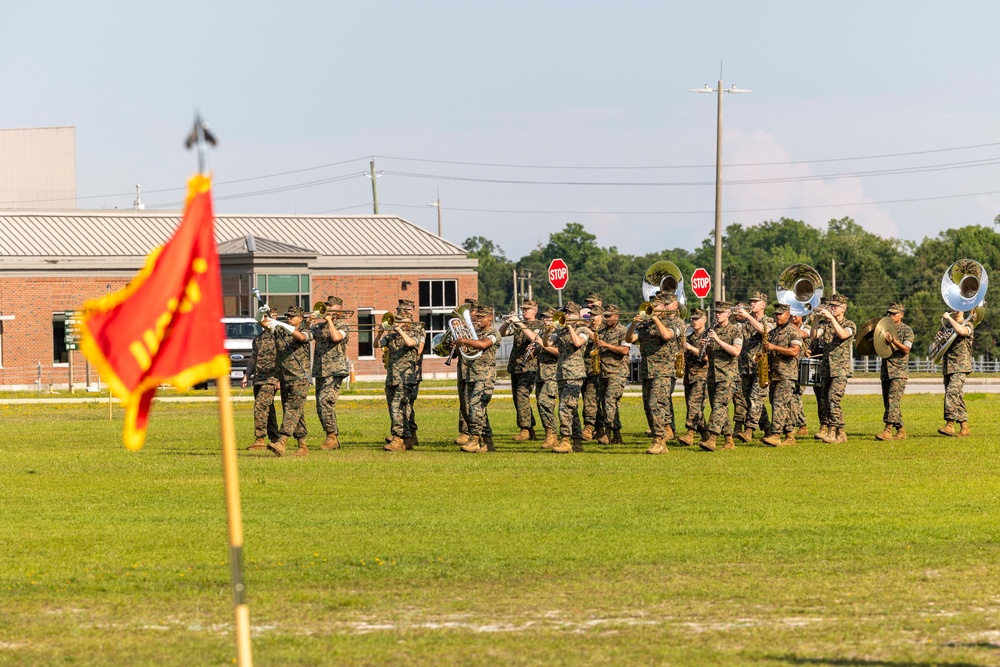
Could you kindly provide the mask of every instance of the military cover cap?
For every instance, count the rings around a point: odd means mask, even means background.
[[[325,302],[328,307],[338,307],[343,305],[343,300],[335,295],[330,295]]]
[[[835,294],[830,297],[829,302],[836,305],[848,305],[848,297],[843,294]]]
[[[590,292],[584,300],[589,303],[599,301],[603,301],[603,297],[598,293]]]
[[[478,300],[475,298],[466,298],[464,301],[465,304],[469,304],[474,306],[478,305]]]
[[[750,295],[749,301],[767,301],[768,297],[766,293],[761,291],[755,291]]]
[[[784,313],[789,311],[789,305],[781,302],[775,304],[773,308],[773,312],[775,315]]]
[[[407,299],[398,299],[398,307],[403,308],[403,307],[410,308],[414,308],[414,301]]]
[[[285,313],[285,318],[296,317],[306,317],[306,312],[302,309],[296,306],[290,306]]]
[[[537,302],[531,299],[524,299],[521,304],[522,309],[535,308],[538,306]]]
[[[690,312],[690,317],[692,320],[707,316],[706,313],[703,309],[695,307]]]
[[[661,292],[656,297],[659,302],[668,305],[677,301],[677,295],[671,292]]]
[[[732,308],[731,302],[725,301],[717,301],[713,304],[716,311],[729,310]]]
[[[620,307],[615,304],[608,304],[603,307],[604,315],[607,316],[618,314],[620,313]]]
[[[887,314],[894,314],[901,313],[905,312],[905,308],[902,303],[898,302],[890,302],[887,308]]]
[[[492,306],[484,305],[478,305],[476,308],[476,313],[477,317],[490,316],[491,318],[494,314],[494,310]]]
[[[549,317],[549,318],[553,317],[556,312],[558,312],[557,308],[552,307],[548,307],[542,314],[543,317]]]
[[[589,307],[591,316],[601,316],[605,314],[605,310],[602,306],[598,305],[594,305]]]
[[[563,309],[565,313],[579,313],[581,309],[580,304],[571,301],[566,303]]]

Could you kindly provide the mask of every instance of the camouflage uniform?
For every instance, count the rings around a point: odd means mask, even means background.
[[[708,394],[711,405],[711,411],[708,428],[715,435],[731,436],[733,432],[733,423],[729,417],[729,406],[735,390],[739,373],[738,356],[733,356],[716,344],[709,344]],[[720,340],[731,345],[742,345],[743,327],[731,322],[724,327],[716,326],[715,331]]]
[[[420,335],[423,331],[417,324],[411,327],[416,343],[414,347],[407,346],[401,333],[391,330],[379,340],[379,347],[386,348],[388,357],[388,364],[385,385],[385,392],[391,424],[391,436],[401,438],[410,437],[408,416],[410,408],[411,391],[410,386],[418,382],[416,360],[420,343],[424,339]]]
[[[421,345],[426,341],[426,331],[422,323],[415,320],[411,328],[411,336],[417,341],[417,346],[413,348],[409,359],[414,369],[413,379],[404,386],[408,395],[405,405],[406,411],[404,417],[407,423],[403,431],[411,437],[416,437],[418,428],[415,418],[415,404],[418,397],[420,384],[422,380],[422,369],[423,355],[420,351]]]
[[[681,340],[684,334],[682,321],[677,317],[662,314],[664,326],[673,333],[673,338],[664,341],[653,318],[641,321],[635,326],[634,330],[646,370],[644,384],[645,392],[652,421],[652,434],[654,438],[665,438],[668,425],[673,424],[673,415],[671,394],[675,381],[675,358],[676,342]]]
[[[310,348],[309,341],[313,339],[304,320],[297,329],[307,334],[307,340],[300,341],[284,328],[277,326],[274,330],[276,339],[277,361],[281,383],[280,390],[283,412],[283,416],[279,432],[281,436],[292,436],[299,440],[308,436],[304,413],[304,409],[310,386]]]
[[[464,363],[463,367],[465,374],[466,401],[468,408],[468,416],[469,432],[471,436],[483,436],[492,438],[493,434],[488,413],[488,406],[491,400],[496,378],[496,355],[501,339],[499,333],[491,324],[483,328],[476,327],[477,340],[489,339],[494,343],[477,358]]]
[[[268,438],[271,442],[278,441],[279,431],[273,399],[280,389],[280,381],[277,375],[277,353],[274,332],[265,328],[253,341],[251,355],[246,372],[253,380],[255,438]]]
[[[627,380],[629,354],[621,355],[602,347],[600,352],[601,370],[598,394],[600,424],[608,431],[620,430],[622,428],[619,413],[619,405]],[[623,346],[629,347],[625,341],[626,327],[619,323],[612,327],[605,324],[598,333],[600,340],[617,347]]]
[[[773,351],[769,353],[769,389],[773,421],[771,427],[771,434],[790,434],[796,429],[794,411],[794,390],[798,374],[798,356],[788,356]],[[799,330],[788,321],[785,325],[776,327],[769,335],[769,342],[782,347],[801,347],[802,341]]]
[[[805,388],[796,381],[793,391],[793,424],[798,428],[806,427],[807,423],[804,411],[803,397]],[[803,343],[796,361],[797,365],[805,355],[806,347],[808,344],[807,340],[811,330],[808,325],[803,324],[798,326],[801,338]]]
[[[582,439],[582,430],[579,412],[577,408],[586,374],[586,344],[578,348],[572,343],[568,325],[557,331],[556,346],[560,352],[557,367],[557,381],[559,396],[559,418],[560,436],[564,438]],[[577,335],[586,338],[591,336],[590,330],[585,327],[575,328]]]
[[[945,354],[942,363],[942,370],[945,388],[944,407],[944,419],[961,423],[969,421],[963,394],[964,384],[968,376],[972,371],[972,350],[974,335],[974,331],[967,336],[959,335]],[[967,322],[963,322],[964,326],[969,326]]]
[[[841,406],[841,402],[846,390],[847,381],[852,374],[852,344],[854,335],[857,330],[855,323],[845,319],[839,321],[841,326],[850,331],[850,336],[842,340],[836,333],[831,323],[827,322],[824,326],[824,332],[825,350],[822,363],[823,373],[823,387],[827,398],[829,421],[829,426],[842,429],[846,426]]]
[[[708,368],[709,362],[707,358],[699,359],[698,354],[685,349],[685,366],[684,387],[686,411],[686,428],[695,431],[701,431],[705,428],[704,409],[707,387]],[[691,345],[700,349],[705,332],[697,333],[692,328],[691,333],[687,335],[687,342]]]
[[[826,381],[826,375],[823,364],[821,362],[817,377],[818,384],[813,388],[817,403],[817,413],[818,421],[821,427],[829,427],[831,423],[830,418],[828,387]],[[810,344],[811,358],[818,358],[822,361],[830,338],[830,327],[823,328],[814,340]],[[823,326],[817,323],[817,327]]]
[[[538,358],[527,358],[527,352],[531,342],[524,331],[518,327],[514,327],[513,338],[513,344],[508,362],[507,369],[511,379],[512,393],[515,407],[517,426],[521,429],[533,429],[536,424],[530,401],[530,397],[536,383],[538,370]],[[541,323],[537,321],[523,321],[524,326],[536,331]]]
[[[601,376],[600,372],[594,373],[592,362],[592,355],[595,350],[595,344],[592,335],[584,346],[585,354],[586,376],[581,391],[583,407],[582,414],[584,426],[594,426],[603,421],[601,413],[599,397]]]
[[[558,357],[540,348],[537,355],[538,369],[536,379],[535,392],[539,415],[543,428],[548,432],[557,433],[559,428],[555,410],[558,397],[557,370]]]
[[[735,392],[734,422],[743,424],[752,431],[758,429],[769,431],[769,418],[765,403],[768,391],[760,386],[757,375],[757,366],[753,359],[762,350],[763,336],[748,321],[737,324],[743,328],[743,337],[744,345],[739,360],[740,377],[739,382],[739,391]],[[760,321],[764,326],[765,334],[774,327],[774,320],[764,315]]]
[[[901,411],[901,400],[904,394],[908,378],[908,364],[909,350],[914,340],[913,328],[902,322],[897,327],[896,339],[908,348],[906,353],[902,352],[893,345],[893,354],[882,362],[880,375],[884,408],[883,422],[887,425],[903,428],[903,419]]]
[[[327,322],[325,320],[311,327],[311,332],[315,342],[312,375],[316,384],[316,392],[317,414],[326,434],[339,435],[336,411],[336,405],[340,392],[343,379],[349,375],[349,370],[346,352],[349,333],[347,323],[336,322],[334,327],[345,335],[339,342],[334,343],[331,338]]]

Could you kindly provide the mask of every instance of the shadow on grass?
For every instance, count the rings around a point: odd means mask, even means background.
[[[925,661],[915,662],[911,661],[871,660],[859,658],[815,658],[792,655],[766,656],[772,660],[784,662],[794,665],[816,665],[840,667],[983,667],[983,663],[931,661]],[[984,643],[971,643],[967,644],[948,644],[945,646],[956,647],[983,648],[1000,648],[996,644]]]

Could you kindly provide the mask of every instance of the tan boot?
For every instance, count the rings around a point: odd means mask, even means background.
[[[716,450],[716,435],[709,433],[708,437],[702,439],[699,443],[699,447],[705,450],[715,452]]]
[[[621,431],[618,429],[613,430],[612,436],[610,440],[610,444],[623,444],[623,440],[621,435]]]
[[[828,443],[832,443],[836,442],[837,435],[837,431],[836,427],[830,426],[821,441]]]
[[[645,454],[657,455],[665,453],[668,451],[666,443],[662,438],[653,438],[652,444],[650,448],[646,450]]]
[[[753,429],[747,427],[742,430],[738,430],[735,432],[735,436],[745,443],[750,443],[753,438]]]
[[[840,427],[837,427],[834,442],[839,443],[846,443],[848,440],[845,429]]]
[[[528,428],[522,428],[517,435],[513,436],[513,441],[518,442],[523,442],[529,440],[531,437],[531,435]]]
[[[781,446],[791,446],[797,444],[793,433],[787,433],[785,439],[781,441]]]
[[[573,453],[573,443],[569,437],[564,437],[560,439],[557,445],[553,446],[551,451],[555,453]]]
[[[573,452],[579,453],[584,451],[582,442],[582,438],[572,438],[572,448]]]
[[[384,450],[394,452],[405,452],[406,448],[402,438],[394,436],[391,440],[390,443],[384,446]]]
[[[894,439],[897,440],[905,440],[906,436],[905,427],[898,427],[895,434]]]
[[[677,438],[678,442],[684,445],[689,446],[693,445],[694,441],[695,431],[692,429],[687,429],[685,434]]]
[[[806,425],[804,425],[794,432],[794,435],[801,437],[808,436],[808,429]]]
[[[479,452],[491,452],[495,451],[495,447],[492,436],[481,436],[481,443]]]
[[[325,442],[320,446],[321,450],[328,450],[339,449],[340,445],[337,434],[332,434],[327,434]]]
[[[252,444],[245,449],[249,450],[262,450],[267,449],[268,441],[265,437],[260,437],[255,440],[253,444]]]
[[[558,439],[554,431],[548,430],[547,429],[545,437],[541,445],[541,448],[546,449],[550,449],[558,444]]]
[[[882,432],[879,433],[874,437],[878,440],[883,441],[893,440],[892,426],[890,424],[886,424]]]
[[[461,451],[469,453],[477,453],[482,445],[480,436],[470,435],[468,441],[460,447]]]
[[[309,450],[305,438],[299,438],[298,441],[298,447],[294,453],[293,451],[293,455],[301,457],[308,456]]]
[[[586,424],[583,430],[582,435],[582,440],[587,441],[592,441],[594,434],[594,426],[590,424]]]
[[[779,447],[782,443],[782,439],[780,434],[774,433],[763,438],[762,438],[761,442],[766,445],[773,447]]]
[[[288,436],[284,435],[281,435],[278,440],[267,445],[267,449],[274,453],[276,456],[281,457],[285,454]]]
[[[471,436],[468,434],[461,434],[453,440],[454,444],[463,445],[468,443]]]
[[[968,422],[960,422],[960,430],[958,433],[959,436],[964,437],[971,435],[971,431],[968,426]]]
[[[598,443],[603,445],[607,445],[611,444],[612,438],[612,430],[607,428],[603,427],[599,427],[599,434],[596,434],[597,437],[595,438]]]
[[[604,426],[597,426],[594,432],[594,440],[601,442],[601,438],[608,438],[607,432]],[[604,442],[601,444],[608,444],[608,442]]]
[[[725,439],[724,449],[731,450],[735,449],[735,445],[734,441],[733,436],[726,436]]]
[[[947,420],[945,426],[938,429],[938,432],[943,435],[954,437],[958,435],[954,429],[954,420]]]
[[[671,426],[667,425],[665,428],[664,443],[669,442],[675,438],[675,434],[673,429]]]
[[[824,440],[828,432],[828,425],[824,424],[821,424],[820,429],[816,431],[814,435],[814,439],[820,440]]]

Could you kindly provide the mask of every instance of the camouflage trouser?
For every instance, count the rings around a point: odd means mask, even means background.
[[[287,381],[281,381],[280,392],[283,412],[283,416],[279,433],[283,436],[293,436],[298,439],[306,437],[307,433],[306,422],[304,416],[304,408],[310,385],[310,380],[306,379]]]
[[[536,379],[535,392],[539,415],[543,428],[547,431],[558,432],[558,422],[556,416],[556,404],[558,397],[558,386],[556,380],[544,380]]]
[[[459,399],[459,414],[458,429],[460,434],[469,435],[468,418],[468,408],[466,400],[466,381],[460,376],[457,381],[457,388]]]
[[[828,426],[842,428],[845,426],[845,422],[841,406],[842,399],[846,391],[848,377],[844,376],[838,376],[836,377],[826,377],[823,381],[824,390],[827,398],[828,410]]]
[[[648,428],[652,432],[653,424],[653,420],[652,413],[649,407],[648,384],[644,379],[642,382],[642,400],[643,406]]]
[[[818,385],[813,388],[817,403],[817,412],[819,424],[829,426],[830,424],[830,417],[827,379],[826,376],[820,376]]]
[[[718,435],[731,436],[733,432],[733,423],[730,419],[729,412],[729,405],[737,388],[735,378],[718,382],[708,382],[708,395],[711,405],[711,412],[708,427],[713,434]]]
[[[530,398],[536,382],[536,372],[515,373],[511,375],[512,393],[515,407],[517,426],[521,429],[533,428],[536,424],[531,405]]]
[[[316,377],[316,398],[317,414],[326,434],[339,434],[336,412],[336,405],[344,378],[340,376]]]
[[[739,390],[735,392],[734,423],[744,423],[746,427],[768,431],[770,426],[766,404],[767,390],[759,385],[756,372],[752,374],[743,374],[740,379]]]
[[[669,391],[666,396],[665,399],[666,408],[668,411],[669,424],[672,430],[676,432],[675,416],[676,412],[673,401],[673,397],[676,386],[677,380],[675,376],[668,377],[669,383]]]
[[[887,425],[892,425],[902,429],[903,425],[903,419],[901,411],[901,401],[904,394],[907,382],[907,378],[900,378],[890,379],[882,376],[881,381],[884,409],[883,422]]]
[[[787,434],[795,430],[795,395],[794,391],[796,380],[778,378],[770,380],[769,389],[773,420],[770,432],[774,434]]]
[[[684,389],[685,395],[686,415],[685,428],[692,430],[699,431],[705,426],[704,411],[704,406],[706,397],[707,385],[707,379],[703,377],[693,379],[685,385]]]
[[[959,422],[964,422],[968,421],[968,416],[964,399],[963,390],[968,373],[961,373],[957,372],[944,375],[945,394],[944,399],[944,419]]]
[[[578,405],[584,380],[582,378],[557,381],[559,396],[559,428],[561,437],[570,437],[577,439],[582,438],[582,431]]]
[[[665,436],[667,427],[672,423],[672,403],[670,395],[674,378],[664,377],[647,378],[644,382],[649,410],[652,417],[652,432],[654,439]]]
[[[804,391],[802,386],[796,383],[793,392],[793,423],[797,428],[807,426],[806,418],[804,413],[803,396]]]
[[[620,401],[623,395],[627,379],[624,375],[619,375],[613,377],[601,378],[599,386],[599,424],[610,430],[622,430],[619,411]]]
[[[465,385],[466,389],[466,401],[468,408],[468,422],[470,435],[492,437],[493,433],[491,427],[488,414],[488,406],[492,397],[494,385],[493,381],[480,380],[476,381],[467,381]]]
[[[405,388],[408,393],[408,399],[406,403],[406,413],[405,411],[406,426],[404,430],[409,436],[415,436],[417,431],[417,425],[415,419],[415,403],[418,397],[419,389],[419,383],[405,384]]]
[[[406,385],[398,384],[385,385],[385,392],[389,414],[391,422],[391,435],[395,437],[408,437],[411,435],[408,431],[407,413],[409,400],[409,393]]]
[[[585,379],[582,387],[583,413],[583,421],[584,425],[595,425],[599,423],[600,418],[599,414],[600,410],[599,393],[600,377],[596,375],[588,375]]]
[[[273,442],[279,438],[279,431],[274,404],[274,398],[280,387],[280,381],[276,378],[270,378],[263,383],[254,385],[253,390],[255,399],[254,404],[254,414],[255,438],[261,438],[266,437]]]

